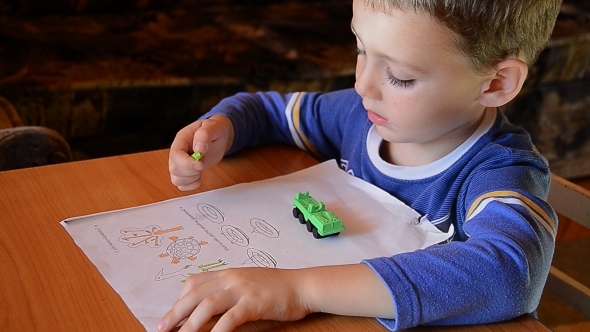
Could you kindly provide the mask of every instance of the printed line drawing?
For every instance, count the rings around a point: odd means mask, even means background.
[[[252,263],[260,267],[276,268],[277,264],[276,260],[268,253],[264,251],[258,249],[252,248],[247,248],[247,254],[249,259],[244,262],[244,265]]]
[[[269,223],[264,220],[256,218],[251,218],[250,223],[253,228],[253,232],[255,232],[270,238],[278,238],[279,236],[279,231],[273,226]]]
[[[228,225],[223,225],[220,230],[221,230],[221,234],[225,236],[230,243],[242,247],[248,247],[250,238],[240,229],[234,226]]]
[[[202,245],[208,244],[207,242],[203,241],[200,242],[196,240],[191,236],[188,238],[179,238],[174,236],[170,238],[173,242],[167,246],[166,253],[159,254],[159,258],[172,257],[172,264],[177,264],[183,259],[188,259],[192,261],[196,260],[197,255],[200,251]]]
[[[145,244],[146,245],[151,248],[160,247],[162,244],[161,240],[164,238],[164,234],[185,229],[181,226],[174,227],[164,230],[159,226],[155,225],[151,225],[142,229],[140,228],[125,228],[120,231],[121,235],[118,240],[123,243],[128,243],[128,247],[135,248]]]
[[[219,268],[228,264],[221,259],[220,259],[217,261],[212,263],[202,264],[198,266],[197,266],[202,272],[206,272],[213,269]]]
[[[224,222],[225,217],[222,211],[216,207],[212,205],[204,203],[201,203],[197,204],[197,209],[200,214],[207,219],[212,222],[217,223],[219,224]]]
[[[186,265],[180,269],[176,271],[168,273],[164,273],[164,267],[160,270],[155,278],[155,281],[160,281],[180,276],[186,278],[180,281],[184,283],[186,279],[193,275],[197,274],[197,272],[192,273],[189,269],[196,268],[203,272],[222,267],[228,264],[221,259],[220,260],[211,263],[203,264],[197,266],[192,264]]]

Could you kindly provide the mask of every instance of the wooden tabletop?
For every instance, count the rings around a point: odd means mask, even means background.
[[[167,162],[168,150],[163,150],[12,171],[0,172],[0,331],[144,331],[143,327],[59,223],[65,219],[100,212],[142,205],[244,182],[254,181],[290,173],[317,164],[316,160],[301,151],[288,147],[274,146],[245,151],[228,158],[204,174],[202,186],[197,191],[181,192],[170,183]],[[375,319],[318,314],[313,314],[298,322],[251,322],[240,327],[237,331],[387,331]],[[440,327],[433,328],[419,327],[411,331],[550,331],[529,315],[508,322],[480,326]]]

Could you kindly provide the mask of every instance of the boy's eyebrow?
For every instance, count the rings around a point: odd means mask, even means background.
[[[387,60],[388,61],[399,65],[403,67],[405,67],[413,71],[420,73],[426,73],[428,72],[424,69],[408,63],[397,60],[393,58],[386,54],[379,52],[376,53],[377,56]],[[352,23],[351,21],[351,29],[354,35],[360,40],[360,38],[356,32]]]
[[[392,58],[386,54],[385,54],[378,52],[376,54],[377,56],[385,59],[390,62],[397,64],[401,66],[409,69],[414,72],[423,73],[423,74],[427,72],[426,70],[406,62],[403,62]]]

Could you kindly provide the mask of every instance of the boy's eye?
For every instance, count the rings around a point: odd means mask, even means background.
[[[355,51],[355,53],[357,56],[361,55],[365,55],[365,51],[357,47]]]
[[[408,80],[403,80],[396,78],[388,69],[387,74],[387,79],[391,85],[403,88],[408,88],[412,86],[415,80],[412,79]]]

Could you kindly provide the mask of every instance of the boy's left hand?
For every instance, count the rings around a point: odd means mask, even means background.
[[[276,320],[283,321],[300,319],[311,312],[304,299],[299,296],[302,292],[299,288],[301,279],[297,277],[299,270],[288,270],[264,268],[240,268],[200,273],[190,277],[186,281],[179,298],[172,308],[162,319],[158,325],[158,331],[170,331],[183,320],[188,317],[180,331],[199,331],[213,316],[224,313],[214,327],[212,331],[231,331],[239,325],[247,321],[260,320]]]

